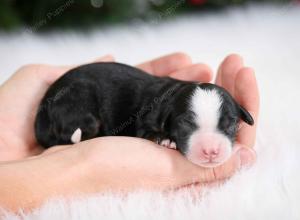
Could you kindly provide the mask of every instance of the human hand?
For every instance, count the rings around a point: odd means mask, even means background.
[[[50,85],[63,74],[75,66],[55,66],[40,64],[31,64],[22,67],[5,82],[0,88],[0,127],[1,131],[0,138],[0,161],[4,161],[20,159],[41,153],[44,150],[37,144],[34,133],[34,121],[40,101]],[[112,61],[114,57],[106,56],[99,59],[98,61]]]
[[[244,164],[254,162],[255,155],[245,147],[252,147],[255,137],[255,127],[251,128],[244,127],[239,131],[237,145],[241,145],[224,165],[213,168],[202,168],[190,162],[177,151],[164,148],[146,140],[127,137],[101,137],[79,143],[74,146],[67,145],[54,147],[44,153],[25,160],[0,164],[0,184],[2,189],[10,187],[10,191],[0,191],[1,202],[12,208],[22,206],[26,208],[39,204],[50,197],[58,195],[63,196],[100,192],[111,190],[121,190],[127,192],[138,188],[155,189],[168,189],[181,187],[195,183],[207,183],[224,179],[230,176]],[[42,151],[35,141],[33,134],[33,120],[37,110],[38,103],[51,83],[68,70],[71,67],[52,67],[38,66],[27,67],[12,77],[0,90],[0,102],[6,104],[1,106],[0,121],[12,124],[1,137],[2,144],[0,150],[11,147],[12,151],[8,155],[15,159],[24,158]],[[234,55],[227,57],[220,67],[217,79],[218,84],[228,89],[243,106],[248,109],[257,123],[258,101],[258,95],[256,83],[253,73],[247,76],[243,73],[252,70],[243,68],[239,57]],[[167,75],[184,80],[198,80],[204,82],[210,81],[212,76],[210,69],[204,64],[192,64],[190,58],[183,54],[174,54],[139,65],[139,67],[153,74],[161,76]],[[11,191],[15,189],[14,195],[18,195],[19,199],[15,197],[11,200]],[[242,86],[248,84],[249,92],[245,91]],[[23,187],[19,186],[13,187],[14,183],[22,183]],[[227,74],[234,82],[226,81]],[[251,136],[246,135],[247,129]],[[14,91],[17,86],[19,91]],[[36,70],[32,74],[32,68]],[[56,175],[61,173],[65,175]]]
[[[117,193],[126,193],[141,189],[153,191],[172,191],[195,184],[200,183],[199,186],[204,183],[208,183],[219,178],[223,179],[231,173],[227,171],[220,175],[219,168],[215,168],[219,175],[215,176],[213,170],[204,168],[196,165],[190,162],[177,151],[162,147],[154,143],[144,139],[125,137],[102,137],[92,139],[73,145],[67,145],[54,147],[42,154],[22,160],[5,163],[0,163],[0,205],[1,207],[14,212],[21,208],[26,211],[29,211],[40,206],[46,201],[54,197],[73,198],[77,196],[92,195],[96,193],[110,192]],[[233,157],[226,163],[235,169],[240,166],[238,157]]]
[[[40,154],[44,149],[37,144],[34,133],[34,122],[38,107],[43,96],[51,84],[57,79],[74,66],[56,66],[37,64],[23,66],[7,81],[0,87],[0,127],[1,131],[0,138],[0,161],[15,160],[25,158],[29,156]],[[139,65],[138,67],[152,74],[160,76],[170,76],[181,79],[192,80],[199,80],[207,82],[211,80],[212,74],[210,69],[205,64],[192,64],[191,60],[187,55],[180,53],[176,53],[149,61]],[[113,61],[113,57],[109,56],[105,56],[96,60],[97,62],[102,61]]]
[[[234,153],[230,159],[224,165],[210,169],[206,169],[193,165],[178,153],[165,149],[160,150],[161,153],[156,154],[155,159],[151,160],[147,163],[148,160],[152,155],[141,149],[155,145],[150,142],[146,142],[139,139],[119,137],[102,138],[101,140],[104,146],[111,146],[112,149],[120,143],[119,150],[113,153],[113,161],[117,167],[124,167],[124,161],[129,160],[127,165],[132,164],[129,161],[138,161],[135,166],[131,166],[131,171],[136,170],[136,167],[144,167],[144,172],[148,178],[151,172],[165,179],[169,179],[167,185],[157,179],[156,182],[161,188],[167,187],[179,187],[188,184],[194,183],[213,182],[217,180],[221,180],[231,176],[236,171],[246,164],[251,165],[255,160],[255,153],[251,148],[255,139],[256,126],[252,127],[246,125],[241,127],[238,133],[237,140]],[[253,71],[249,68],[244,68],[240,57],[236,55],[230,55],[224,60],[219,69],[217,79],[219,85],[225,87],[238,101],[242,105],[249,109],[255,120],[255,124],[257,123],[258,101],[258,93],[255,79]],[[130,178],[126,178],[127,182],[121,182],[124,188],[131,186],[135,186],[140,183],[137,179],[143,179],[142,173],[137,173]],[[174,77],[179,77],[184,80],[194,80],[189,77],[190,70],[180,70],[181,75],[175,74],[170,75]],[[98,149],[96,144],[94,144],[90,161],[96,163],[100,163],[99,158],[92,155],[99,155]],[[156,168],[152,161],[160,161],[162,164],[167,163],[167,165],[162,166],[159,164],[160,169]],[[90,142],[84,142],[80,145],[86,145],[86,150],[91,151]],[[202,81],[206,81],[200,72],[196,74],[198,80]],[[153,72],[153,68],[148,67],[147,71],[153,74],[160,75],[156,72]],[[147,181],[143,181],[146,185],[153,182],[149,178]],[[170,173],[163,175],[167,166]],[[95,172],[93,176],[97,176],[96,173],[101,172],[90,168]],[[62,147],[60,147],[50,149],[51,152]],[[119,180],[120,173],[114,180]],[[247,136],[246,128],[251,136]],[[200,70],[205,66],[199,65]],[[243,75],[251,71],[248,76]],[[243,87],[247,83],[247,90]],[[127,177],[131,175],[125,172]],[[210,72],[208,68],[205,72]],[[234,79],[238,74],[238,79]],[[102,168],[104,166],[94,166]],[[141,66],[145,68],[145,65],[139,65]],[[212,75],[205,73],[210,77]],[[250,95],[254,95],[248,99]],[[111,173],[117,173],[117,169],[116,171]],[[163,76],[166,75],[163,71]],[[127,151],[123,152],[124,148]],[[108,151],[112,150],[107,148]]]
[[[249,165],[253,163],[256,157],[253,148],[255,142],[256,134],[256,130],[258,122],[259,104],[259,94],[258,87],[253,69],[248,67],[244,67],[242,58],[238,54],[233,54],[226,57],[218,69],[218,73],[216,79],[216,84],[223,87],[234,97],[237,102],[245,108],[252,116],[254,120],[254,126],[249,126],[242,122],[241,123],[237,134],[235,146],[237,148],[249,149],[242,152],[242,159],[243,163],[249,163]]]
[[[0,90],[0,101],[2,104],[0,107],[0,125],[3,131],[0,137],[0,160],[18,159],[41,153],[43,150],[36,142],[33,129],[34,119],[39,102],[43,95],[51,84],[59,77],[74,66],[64,66],[34,65],[30,65],[22,68],[3,85]],[[184,80],[198,80],[204,82],[210,81],[212,76],[211,71],[206,65],[200,64],[192,64],[191,60],[186,54],[176,53],[138,65],[138,67],[152,74],[160,76],[169,76]],[[220,67],[218,72],[217,83],[227,89],[233,94],[235,85],[244,85],[248,81],[242,79],[240,84],[238,83],[234,84],[234,80],[237,73],[242,66],[242,63],[239,57],[234,55],[227,57]],[[247,146],[252,146],[255,139],[255,135],[256,127],[245,126],[239,131],[238,138],[238,142]],[[248,89],[252,95],[252,103],[257,107],[250,105],[244,106],[255,116],[259,105],[254,103],[258,101],[258,93],[254,77],[252,89]],[[253,160],[253,155],[247,151],[243,150],[243,154],[246,160],[241,163]],[[249,100],[247,96],[249,92],[242,97],[235,97],[243,104],[243,100]],[[96,61],[111,61],[113,57],[107,56]],[[220,80],[223,74],[224,81]],[[246,139],[246,143],[242,142]],[[251,71],[246,69],[245,71]]]

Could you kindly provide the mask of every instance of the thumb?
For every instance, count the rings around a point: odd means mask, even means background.
[[[217,167],[213,168],[215,176],[215,180],[222,180],[231,177],[235,172],[239,170],[245,166],[249,166],[253,164],[255,162],[256,156],[255,151],[249,148],[243,147],[240,145],[234,147],[234,151],[230,159],[222,165]]]
[[[240,145],[238,145],[234,147],[234,148],[232,156],[223,164],[219,166],[212,168],[206,168],[198,167],[197,170],[195,168],[195,173],[193,172],[195,183],[207,183],[224,180],[232,176],[232,175],[243,167],[252,165],[255,161],[256,157],[255,151],[249,148],[244,147]]]

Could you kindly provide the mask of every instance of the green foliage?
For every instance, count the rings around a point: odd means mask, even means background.
[[[11,7],[10,2],[9,0],[4,0],[0,1],[0,28],[5,28],[7,29],[16,25],[20,22],[17,15],[15,10]]]
[[[136,18],[145,19],[163,19],[174,15],[183,11],[204,9],[209,8],[221,7],[232,4],[241,4],[249,0],[204,0],[200,1],[194,0],[50,0],[0,0],[0,29],[8,30],[22,26],[26,26],[33,31],[39,31],[56,27],[64,28],[67,27],[88,27],[94,24],[122,22]],[[272,2],[281,2],[289,0],[268,0]]]

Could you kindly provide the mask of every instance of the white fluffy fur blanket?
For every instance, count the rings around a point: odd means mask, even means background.
[[[81,63],[107,53],[114,54],[120,62],[132,64],[174,51],[184,51],[192,55],[194,62],[206,62],[215,69],[225,55],[234,52],[243,54],[246,64],[255,68],[261,92],[261,110],[256,147],[258,154],[258,161],[251,169],[240,172],[224,185],[213,189],[200,200],[194,201],[185,192],[166,198],[159,194],[143,192],[133,194],[124,199],[111,195],[96,195],[92,197],[73,200],[67,202],[61,199],[50,201],[41,208],[29,214],[25,214],[21,217],[8,214],[6,219],[174,219],[229,219],[233,220],[250,219],[286,219],[300,219],[300,89],[300,7],[295,5],[277,6],[264,6],[260,5],[237,9],[233,8],[217,14],[210,14],[186,16],[167,22],[155,24],[146,24],[138,21],[128,26],[118,26],[102,28],[88,33],[55,33],[45,36],[31,35],[27,33],[0,34],[0,81],[2,82],[22,64],[39,62],[59,64]]]

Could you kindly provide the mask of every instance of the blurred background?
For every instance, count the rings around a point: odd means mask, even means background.
[[[191,54],[195,61],[206,62],[215,69],[222,58],[227,54],[232,52],[241,53],[249,61],[258,58],[262,51],[274,54],[279,50],[282,58],[285,50],[290,54],[296,55],[299,48],[299,34],[300,24],[299,20],[300,6],[299,0],[163,0],[25,0],[0,0],[0,59],[4,73],[0,75],[0,82],[2,82],[22,64],[39,62],[56,64],[85,62],[93,58],[107,53],[115,55],[119,61],[134,64],[153,57],[180,50]],[[286,44],[294,44],[290,47],[286,47]],[[285,58],[279,62],[288,62]],[[266,55],[258,61],[266,59]]]
[[[151,20],[156,19],[163,19],[175,16],[175,15],[190,12],[196,12],[201,13],[206,10],[220,10],[223,8],[234,5],[243,5],[254,1],[246,0],[54,0],[50,1],[44,0],[1,0],[0,5],[0,27],[5,30],[11,30],[23,26],[27,26],[36,31],[40,31],[52,28],[71,28],[78,27],[85,28],[97,24],[109,24],[127,21],[135,19]],[[281,4],[291,2],[291,0],[257,0],[256,3],[267,2]]]

